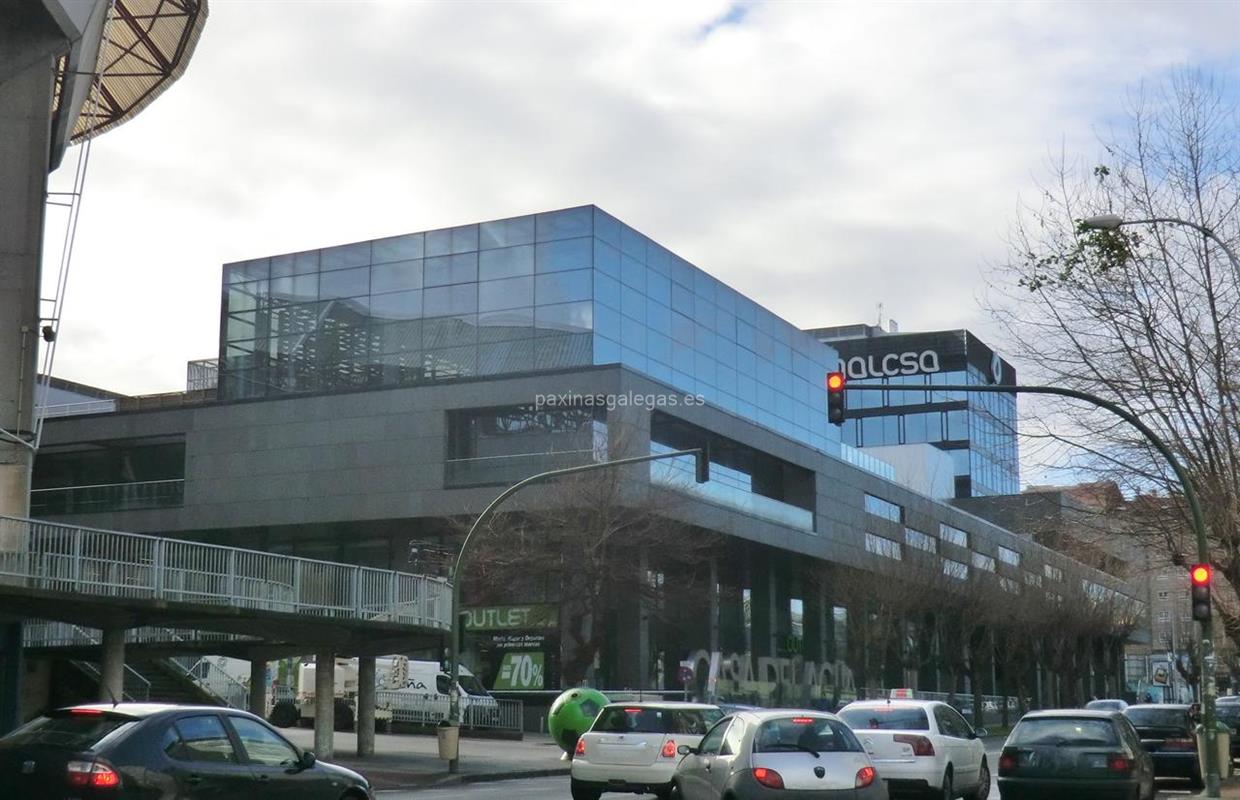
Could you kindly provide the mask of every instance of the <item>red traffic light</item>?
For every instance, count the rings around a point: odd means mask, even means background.
[[[1212,573],[1211,567],[1207,564],[1195,564],[1190,569],[1190,577],[1191,581],[1194,586],[1207,586],[1210,584]]]
[[[845,375],[841,372],[832,372],[827,374],[826,385],[829,391],[833,392],[837,392],[843,389],[845,384]]]

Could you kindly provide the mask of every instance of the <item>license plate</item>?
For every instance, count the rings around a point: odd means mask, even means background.
[[[1088,767],[1095,768],[1107,768],[1108,764],[1107,756],[1103,754],[1086,754],[1086,763]]]

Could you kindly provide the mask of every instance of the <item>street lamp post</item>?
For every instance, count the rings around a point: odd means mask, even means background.
[[[449,655],[449,672],[451,679],[449,702],[449,718],[453,724],[460,724],[459,680],[460,676],[461,600],[462,573],[469,545],[474,535],[500,504],[519,490],[532,484],[574,474],[685,456],[694,456],[696,460],[696,482],[702,483],[709,479],[709,457],[705,449],[687,449],[586,464],[539,473],[521,480],[506,489],[489,504],[473,523],[462,543],[452,571],[451,636]],[[455,774],[459,769],[459,752],[458,757],[449,761],[449,771]]]
[[[1213,646],[1213,616],[1201,621],[1201,645],[1202,665],[1200,693],[1207,751],[1205,780],[1208,797],[1219,797],[1220,779],[1215,727],[1217,690],[1215,673],[1216,659]],[[1083,227],[1094,230],[1115,230],[1122,226],[1165,223],[1190,228],[1213,240],[1228,257],[1238,280],[1240,277],[1240,259],[1212,229],[1203,225],[1174,217],[1157,217],[1145,219],[1127,220],[1113,213],[1086,218],[1082,222]],[[1187,476],[1181,476],[1193,515],[1193,525],[1196,541],[1198,563],[1207,564],[1211,562],[1206,529],[1196,497],[1188,491],[1190,487]]]

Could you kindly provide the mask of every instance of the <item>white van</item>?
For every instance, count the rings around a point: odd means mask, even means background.
[[[440,663],[433,661],[413,661],[401,656],[376,659],[376,707],[390,710],[394,722],[435,723],[449,715],[451,679]],[[458,695],[464,722],[469,725],[482,726],[493,724],[497,721],[499,705],[473,673],[461,665]]]

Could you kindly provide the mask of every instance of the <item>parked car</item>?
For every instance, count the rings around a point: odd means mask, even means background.
[[[675,786],[683,800],[721,800],[725,798],[768,798],[772,800],[806,798],[846,797],[856,800],[886,800],[887,793],[874,764],[851,729],[836,715],[815,711],[787,710],[741,711],[717,723],[695,747],[682,745],[678,751],[685,756],[675,771]]]
[[[663,799],[672,796],[675,767],[682,757],[677,748],[696,745],[713,725],[724,716],[715,705],[675,702],[610,703],[600,711],[591,728],[578,739],[572,760],[570,786],[573,800],[597,800],[603,792],[654,793]]]
[[[1129,706],[1123,713],[1135,727],[1143,746],[1152,756],[1156,776],[1186,778],[1198,789],[1204,786],[1198,760],[1194,730],[1196,725],[1190,716],[1190,706],[1185,704],[1140,704]]]
[[[228,708],[126,703],[75,706],[51,712],[0,738],[0,774],[5,778],[5,796],[46,800],[128,800],[174,797],[178,800],[213,800],[236,797],[296,796],[300,800],[374,800],[367,780],[351,770],[315,760],[314,754],[295,747],[258,716]]]
[[[1228,726],[1230,733],[1230,753],[1233,760],[1240,759],[1240,703],[1234,702],[1216,704],[1216,712],[1218,720]]]
[[[1001,800],[1024,800],[1028,798],[1080,798],[1084,800],[1153,800],[1155,796],[1153,759],[1145,750],[1135,728],[1121,712],[1110,710],[1071,710],[1031,711],[1021,719],[1006,740],[998,762],[998,783]]]
[[[1122,711],[1128,707],[1128,703],[1121,699],[1094,699],[1085,704],[1084,709],[1089,710],[1116,711]]]
[[[854,702],[841,709],[839,715],[857,734],[892,796],[910,794],[919,796],[929,794],[944,798],[966,797],[983,800],[988,796],[991,784],[990,771],[981,737],[986,735],[985,729],[974,730],[957,711],[947,704],[935,701],[886,700]]]

